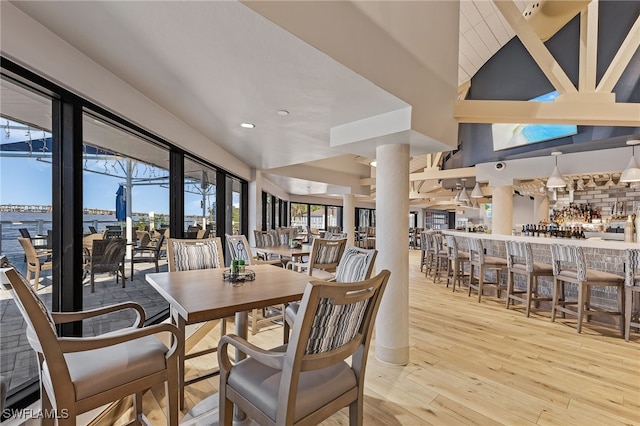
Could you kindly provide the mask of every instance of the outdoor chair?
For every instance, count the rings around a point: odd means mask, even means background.
[[[96,228],[93,226],[88,226],[89,232],[92,234],[96,234],[97,232]]]
[[[223,336],[218,347],[220,371],[219,406],[220,425],[232,426],[234,405],[244,411],[249,418],[262,425],[316,425],[348,405],[351,425],[363,425],[364,384],[367,358],[377,311],[390,274],[386,269],[373,278],[355,283],[333,283],[322,281],[312,281],[307,284],[301,304],[299,319],[295,322],[290,343],[270,350],[264,350],[235,335]],[[231,362],[228,352],[228,345],[250,356],[236,363]]]
[[[18,239],[25,253],[27,268],[27,275],[26,279],[30,281],[32,272],[34,275],[34,281],[33,285],[35,290],[37,291],[39,287],[39,280],[41,271],[51,270],[53,267],[53,262],[50,260],[52,252],[48,250],[36,250],[29,238],[19,237]]]
[[[126,252],[126,243],[124,239],[114,238],[110,239],[93,239],[90,252],[83,248],[85,255],[84,271],[90,275],[90,282],[91,292],[95,293],[95,273],[112,273],[116,275],[116,282],[118,282],[118,273],[122,278],[122,288],[125,288],[126,280],[124,270],[124,260]]]
[[[136,423],[144,424],[142,416],[142,394],[155,385],[165,384],[167,424],[173,426],[178,424],[178,402],[177,357],[181,351],[183,338],[179,329],[169,324],[161,324],[138,328],[143,324],[144,312],[140,306],[131,302],[84,312],[51,313],[28,283],[13,269],[8,269],[5,274],[11,286],[15,301],[27,325],[27,339],[37,355],[39,362],[41,405],[43,412],[55,412],[65,414],[57,419],[58,426],[76,425],[78,415],[132,395]],[[138,310],[138,319],[133,327],[90,338],[73,338],[59,337],[56,332],[56,324],[73,322],[130,308]],[[154,336],[161,333],[172,337],[172,344],[169,348]],[[42,424],[54,424],[53,419],[47,419]]]
[[[227,234],[225,235],[228,249],[232,259],[237,260],[244,260],[246,266],[250,266],[254,264],[264,264],[281,265],[280,260],[276,260],[266,261],[258,259],[252,256],[251,249],[244,235],[240,235],[234,236]],[[263,310],[254,309],[250,312],[248,320],[251,330],[251,334],[255,335],[264,324],[273,324],[274,321],[279,321],[283,320],[284,305],[279,305],[261,309]],[[267,312],[276,313],[268,316]]]
[[[133,281],[134,271],[134,264],[139,263],[149,263],[153,262],[155,265],[155,272],[159,272],[159,261],[161,254],[165,236],[161,235],[157,241],[147,246],[136,246],[132,247],[131,256],[131,278]]]
[[[362,281],[370,278],[377,254],[377,249],[364,249],[353,246],[349,246],[345,248],[337,267],[334,281],[340,283]],[[300,302],[293,302],[288,304],[285,310],[284,335],[284,343],[288,343],[290,327],[294,324],[300,306]]]

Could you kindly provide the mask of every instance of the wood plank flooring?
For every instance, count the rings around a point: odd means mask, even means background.
[[[626,342],[619,336],[616,328],[590,323],[584,325],[582,334],[576,334],[576,319],[560,319],[552,323],[548,312],[536,312],[526,319],[523,308],[506,310],[503,299],[485,296],[480,304],[464,288],[454,293],[442,283],[435,284],[419,271],[419,251],[410,252],[410,363],[403,367],[386,366],[375,359],[372,344],[366,375],[364,424],[368,426],[421,425],[640,425],[640,335],[633,332],[631,342]],[[146,393],[143,406],[148,419],[154,425],[166,425],[164,389],[158,388]],[[219,380],[215,378],[186,387],[186,410],[217,390]],[[275,326],[249,338],[258,346],[271,347],[281,343],[282,327]],[[190,362],[188,366],[190,375],[209,368],[216,358],[215,353],[211,358]],[[344,409],[321,424],[327,426],[348,425],[348,410]]]

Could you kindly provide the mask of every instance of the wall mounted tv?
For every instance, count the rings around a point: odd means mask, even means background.
[[[493,145],[494,151],[502,150],[515,147],[569,136],[577,133],[577,125],[555,124],[525,124],[503,123],[492,123]],[[532,102],[553,102],[558,95],[558,92],[554,91],[529,100]]]

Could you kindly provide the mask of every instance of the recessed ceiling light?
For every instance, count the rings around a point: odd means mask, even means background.
[[[279,110],[278,109],[277,114],[281,116],[285,116],[289,115],[289,111],[285,110]]]
[[[248,128],[246,129],[255,128],[255,124],[251,123],[242,123],[239,125],[243,128]]]

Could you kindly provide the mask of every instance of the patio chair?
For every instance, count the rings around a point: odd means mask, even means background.
[[[111,239],[94,239],[92,242],[92,248],[90,252],[85,251],[85,262],[84,269],[90,276],[91,293],[95,293],[95,273],[112,273],[116,275],[116,282],[118,282],[118,274],[122,275],[122,288],[125,288],[126,280],[124,270],[124,259],[126,252],[126,243],[124,239],[113,238]]]
[[[362,281],[370,278],[377,254],[377,249],[364,249],[353,246],[349,246],[345,248],[337,267],[334,281],[340,283]],[[293,325],[301,304],[297,302],[293,302],[288,304],[285,310],[284,335],[284,343],[288,343],[290,327]]]
[[[313,281],[307,284],[302,301],[299,320],[295,324],[290,343],[271,350],[264,350],[235,335],[223,336],[218,348],[220,370],[219,410],[220,425],[232,426],[234,405],[243,410],[252,419],[261,425],[285,425],[318,424],[344,407],[349,407],[350,425],[363,424],[364,382],[367,358],[375,319],[390,273],[385,269],[374,278],[354,283],[331,283],[323,281]],[[250,357],[233,364],[228,354],[228,345]]]
[[[159,262],[165,237],[166,236],[162,235],[155,243],[151,243],[147,246],[138,246],[132,248],[131,257],[131,278],[133,281],[134,271],[134,263],[149,263],[153,262],[155,265],[155,272],[159,272]]]
[[[250,266],[254,264],[264,264],[281,265],[280,260],[265,261],[252,257],[251,249],[244,235],[240,235],[234,236],[227,234],[225,236],[228,249],[232,259],[245,261],[245,265]],[[248,321],[250,325],[252,335],[255,335],[264,324],[271,324],[275,321],[283,320],[284,305],[278,305],[276,306],[268,307],[261,310],[254,309],[250,312]],[[272,315],[267,315],[267,311],[276,313]]]
[[[32,272],[34,275],[34,281],[33,285],[35,290],[37,291],[39,287],[39,280],[41,271],[51,270],[53,267],[53,262],[50,260],[52,252],[48,250],[36,250],[29,238],[19,237],[18,239],[25,253],[27,268],[27,276],[26,278],[29,282]]]
[[[144,316],[144,311],[131,302],[90,311],[79,312],[51,313],[28,283],[13,269],[8,269],[5,274],[11,286],[15,302],[27,324],[27,339],[37,354],[39,361],[41,408],[45,412],[65,413],[56,421],[59,426],[76,425],[78,415],[132,395],[136,423],[144,424],[142,417],[142,396],[145,391],[158,384],[166,384],[167,425],[178,425],[177,358],[182,349],[183,339],[180,330],[168,323],[139,328],[135,327],[91,338],[71,338],[59,337],[56,332],[56,324],[73,322],[132,307],[138,311],[137,327],[141,325],[140,310]],[[161,333],[172,336],[172,344],[169,348],[154,336]],[[45,424],[54,424],[52,419]]]
[[[46,243],[44,244],[34,244],[34,239],[30,234],[30,233],[27,228],[19,228],[19,232],[22,238],[27,238],[29,239],[36,250],[47,249],[48,247]],[[44,238],[45,237],[40,237],[42,238],[37,238],[40,240]]]

